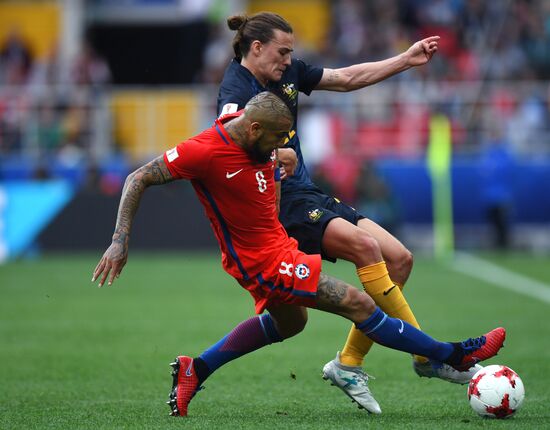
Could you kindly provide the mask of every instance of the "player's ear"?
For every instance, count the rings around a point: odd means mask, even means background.
[[[256,56],[259,56],[261,52],[262,44],[259,40],[255,40],[251,43],[250,48],[250,52]]]
[[[261,136],[263,132],[263,128],[259,122],[252,122],[249,127],[249,131],[250,135],[253,139],[253,140],[257,140]]]

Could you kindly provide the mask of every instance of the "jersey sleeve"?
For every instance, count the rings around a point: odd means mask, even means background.
[[[305,94],[309,95],[321,80],[323,73],[323,68],[316,67],[308,64],[303,61],[298,59],[299,60],[295,60],[298,70],[299,90]]]
[[[193,139],[189,139],[179,144],[175,147],[165,152],[164,156],[164,160],[168,169],[174,178],[179,179],[201,179],[207,171],[211,159],[212,153],[208,145]]]
[[[232,88],[227,88],[224,84],[220,88],[218,98],[218,110],[217,114],[219,118],[222,115],[234,113],[244,108],[246,104],[252,96],[247,89],[236,86]]]

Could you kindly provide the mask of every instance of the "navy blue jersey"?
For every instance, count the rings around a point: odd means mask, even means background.
[[[252,97],[263,91],[271,89],[278,89],[284,92],[290,99],[291,109],[295,119],[286,146],[293,148],[297,155],[298,161],[295,174],[282,181],[282,193],[298,191],[315,187],[304,164],[297,132],[297,119],[298,97],[299,92],[309,95],[322,78],[323,69],[309,65],[298,59],[292,59],[291,65],[285,70],[280,81],[268,83],[267,87],[263,87],[250,71],[239,63],[237,59],[233,59],[226,70],[219,91],[217,105],[217,114],[230,113],[243,108]]]

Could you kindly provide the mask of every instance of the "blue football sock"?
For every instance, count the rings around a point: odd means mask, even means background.
[[[207,370],[202,366],[200,378],[201,382],[217,369],[228,362],[248,353],[270,344],[283,341],[276,329],[270,314],[263,314],[249,319],[239,324],[229,333],[219,341],[202,353],[196,361],[200,363],[200,359],[206,364]]]
[[[390,348],[427,357],[433,360],[443,362],[454,352],[454,347],[451,343],[439,342],[406,322],[395,318],[390,317],[377,307],[374,313],[366,320],[355,326],[375,342]]]

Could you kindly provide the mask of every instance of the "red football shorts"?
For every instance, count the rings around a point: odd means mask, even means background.
[[[309,255],[297,250],[288,250],[282,252],[269,267],[252,279],[247,281],[240,281],[241,285],[250,292],[255,301],[255,312],[260,315],[266,308],[284,304],[311,307],[316,307],[316,298],[319,278],[321,270],[321,258],[320,254]]]

